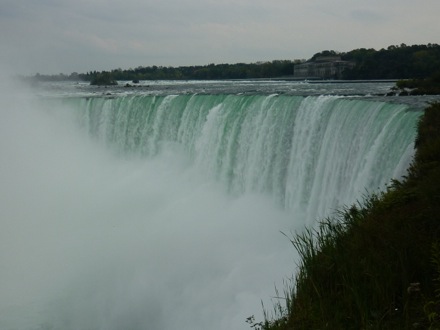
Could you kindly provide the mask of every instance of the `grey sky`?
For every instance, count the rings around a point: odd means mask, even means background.
[[[440,5],[438,0],[373,0],[367,1],[349,0],[125,0],[0,0],[0,63],[16,72],[25,74],[86,72],[92,70],[108,70],[120,67],[124,69],[154,65],[173,66],[221,63],[253,62],[280,59],[308,58],[318,51],[329,49],[340,51],[347,51],[362,47],[379,49],[390,45],[439,43],[440,27],[438,20]]]

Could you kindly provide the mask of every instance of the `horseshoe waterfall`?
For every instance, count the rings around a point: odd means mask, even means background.
[[[2,101],[0,131],[1,164],[0,303],[0,329],[96,329],[205,330],[248,329],[245,319],[261,312],[261,300],[267,306],[275,293],[273,288],[295,273],[295,251],[280,232],[294,232],[313,225],[339,208],[362,199],[366,194],[384,190],[391,179],[403,176],[413,156],[417,121],[421,112],[407,105],[366,98],[329,95],[310,95],[223,93],[203,94],[189,92],[172,94],[73,95],[19,100],[10,95]]]

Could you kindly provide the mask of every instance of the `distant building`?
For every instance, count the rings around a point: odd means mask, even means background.
[[[313,61],[303,63],[294,65],[294,78],[299,79],[342,79],[342,73],[345,69],[354,67],[355,63],[350,61],[343,61],[340,56],[325,56],[321,57],[318,57]]]

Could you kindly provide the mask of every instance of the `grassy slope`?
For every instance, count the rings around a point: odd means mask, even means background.
[[[419,124],[416,157],[404,182],[394,182],[386,193],[369,197],[366,202],[341,211],[337,219],[325,219],[318,230],[310,230],[291,239],[302,258],[295,286],[287,291],[286,304],[275,306],[278,317],[252,326],[257,329],[440,329],[440,103],[429,106]]]

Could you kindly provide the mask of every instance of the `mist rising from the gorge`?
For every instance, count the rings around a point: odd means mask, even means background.
[[[215,151],[209,143],[220,137],[215,126],[222,120],[224,104],[212,107],[197,142],[198,158],[194,159],[178,141],[162,144],[160,152],[152,157],[122,157],[79,128],[68,112],[73,109],[59,108],[61,103],[42,102],[24,91],[3,86],[0,101],[0,266],[0,329],[61,329],[84,330],[94,329],[205,330],[249,329],[244,319],[254,313],[261,321],[261,299],[270,310],[270,297],[275,296],[274,284],[281,288],[283,279],[290,277],[295,269],[295,253],[289,242],[279,231],[290,233],[315,220],[302,217],[309,212],[316,215],[320,199],[332,200],[343,194],[339,189],[349,188],[359,199],[365,191],[364,182],[369,182],[382,171],[374,165],[377,155],[387,156],[387,152],[378,151],[388,139],[386,133],[390,125],[385,117],[384,132],[376,132],[368,153],[349,162],[338,163],[328,156],[345,149],[343,142],[363,141],[358,130],[352,133],[355,138],[346,138],[338,133],[322,135],[324,122],[312,129],[304,124],[292,136],[313,131],[315,139],[304,140],[315,146],[318,138],[324,142],[316,148],[316,154],[307,156],[308,144],[296,145],[299,157],[284,154],[283,159],[298,163],[305,159],[309,161],[291,169],[285,194],[291,202],[279,203],[262,189],[238,188],[231,193],[220,176],[210,175],[203,166],[214,162],[201,157]],[[250,132],[279,132],[268,115],[263,118],[265,126],[253,127],[253,122],[243,121],[241,147],[246,143],[261,142],[267,153],[272,149],[268,139],[247,139],[246,122]],[[401,171],[411,158],[412,143],[407,143],[391,163],[380,163],[391,168],[391,175]],[[296,185],[304,185],[300,190],[304,195],[315,191],[326,195],[312,195],[300,217],[295,210]],[[327,112],[313,112],[313,118],[305,118],[320,105],[311,97],[308,106],[295,120],[320,120]],[[251,165],[257,180],[260,172],[254,165],[241,162],[239,166],[223,173],[236,173],[239,180],[251,172],[245,167]],[[313,161],[323,167],[316,178],[293,177],[295,173],[309,173]],[[274,98],[267,97],[260,105],[272,104],[267,112],[277,111]],[[253,145],[250,149],[256,159],[265,159]],[[337,186],[344,178],[353,183],[353,187]],[[350,154],[355,155],[360,145],[352,143]],[[347,169],[358,164],[361,170],[348,173]],[[375,104],[372,111],[387,113]],[[318,100],[331,106],[333,100]],[[336,117],[328,123],[339,124]]]
[[[201,179],[182,154],[175,150],[168,151],[151,160],[130,160],[118,159],[95,145],[65,121],[47,114],[44,109],[36,109],[32,99],[14,98],[3,94],[1,104],[0,138],[1,154],[0,181],[0,217],[1,221],[0,258],[1,265],[0,296],[0,328],[5,329],[178,329],[217,329],[246,328],[245,318],[261,311],[260,300],[273,296],[273,284],[293,271],[293,252],[278,231],[291,228],[289,216],[260,195],[248,195],[237,198],[228,197],[216,182]]]

